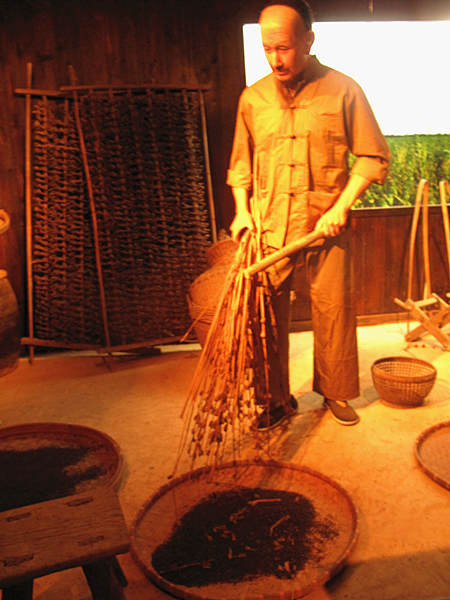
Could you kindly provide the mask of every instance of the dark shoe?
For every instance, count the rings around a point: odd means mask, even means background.
[[[290,395],[290,399],[289,402],[290,406],[287,410],[284,406],[280,405],[273,408],[268,411],[264,410],[258,417],[254,428],[258,431],[266,431],[271,430],[280,425],[287,418],[294,414],[299,406],[294,396]]]
[[[329,399],[325,399],[324,402],[325,406],[329,409],[334,420],[343,425],[353,425],[359,422],[359,417],[352,407],[345,401],[337,401]]]
[[[295,397],[291,394],[290,397],[290,404],[292,408],[293,412],[296,412],[298,408],[298,403]]]

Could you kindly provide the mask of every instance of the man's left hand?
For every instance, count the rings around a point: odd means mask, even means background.
[[[337,203],[325,213],[321,217],[316,224],[315,231],[319,231],[326,237],[332,237],[341,233],[344,229],[348,220],[349,209],[342,207]]]
[[[325,213],[321,216],[316,225],[315,231],[320,231],[325,237],[332,237],[337,235],[342,232],[346,225],[351,208],[356,201],[370,185],[371,181],[360,175],[352,173],[349,178],[345,187],[335,204]]]

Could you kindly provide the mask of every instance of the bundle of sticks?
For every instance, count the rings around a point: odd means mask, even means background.
[[[264,258],[260,234],[247,232],[241,241],[234,261],[231,266],[192,381],[182,413],[184,423],[175,470],[182,455],[186,450],[191,458],[191,468],[200,457],[209,466],[214,466],[221,462],[226,448],[231,448],[233,459],[239,458],[243,433],[249,432],[260,414],[269,410],[270,395],[269,384],[269,344],[272,352],[276,352],[277,342],[277,330],[271,299],[272,290],[266,269],[276,262],[318,239],[321,235],[314,232]]]

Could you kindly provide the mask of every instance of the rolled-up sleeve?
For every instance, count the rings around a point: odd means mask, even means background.
[[[390,150],[363,91],[356,83],[347,98],[346,113],[346,123],[350,151],[357,157],[350,173],[359,175],[374,183],[383,184],[387,176],[390,157]]]
[[[239,100],[233,144],[232,150],[226,183],[232,187],[243,188],[249,190],[252,185],[252,141],[246,121],[245,116],[245,89]]]

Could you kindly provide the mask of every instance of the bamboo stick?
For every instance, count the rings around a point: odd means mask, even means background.
[[[138,342],[135,342],[127,344],[107,346],[100,347],[98,351],[103,353],[118,352],[131,350],[166,344],[177,343],[181,342],[179,336],[172,336],[170,337],[161,338]]]
[[[428,208],[429,190],[429,184],[424,185],[423,196],[422,225],[422,237],[424,270],[424,283],[423,298],[425,299],[431,296],[431,274],[430,267],[429,244],[429,212]]]
[[[96,210],[92,183],[84,138],[79,111],[79,106],[77,90],[76,86],[73,87],[74,111],[76,124],[78,132],[83,164],[86,178],[86,184],[88,192],[91,217],[92,221],[94,242],[96,263],[99,287],[103,328],[107,347],[111,347],[107,311],[101,259],[99,243],[99,239]],[[69,74],[72,84],[75,80],[75,74],[72,66],[69,64]]]
[[[246,277],[250,277],[257,273],[266,269],[280,260],[289,256],[303,248],[323,238],[323,233],[314,231],[295,241],[290,243],[279,250],[272,253],[256,263],[245,269],[244,273]]]
[[[176,471],[183,452],[187,447],[193,464],[196,459],[204,453],[204,437],[211,428],[211,418],[219,417],[217,410],[213,406],[215,402],[220,402],[220,395],[225,403],[229,400],[228,387],[229,383],[225,364],[230,369],[230,359],[234,356],[228,347],[234,343],[233,331],[236,314],[236,309],[233,305],[234,286],[237,280],[242,252],[246,252],[250,236],[245,236],[241,242],[233,264],[224,284],[213,320],[209,328],[205,343],[202,350],[181,415],[185,423],[179,442],[177,456],[172,475]],[[217,462],[221,444],[216,440],[216,448],[215,459]],[[207,459],[211,452],[212,444],[208,444]],[[192,434],[190,444],[188,437]],[[234,383],[239,381],[234,378]]]
[[[205,158],[206,179],[207,185],[208,199],[210,215],[212,235],[213,244],[217,242],[217,229],[215,211],[210,164],[209,149],[207,131],[207,126],[205,104],[203,91],[199,88],[200,109],[204,152]]]
[[[32,218],[31,195],[31,95],[27,92],[26,99],[25,130],[25,201],[26,235],[26,259],[27,281],[28,326],[28,333],[30,338],[33,339],[34,335],[33,282],[32,275],[33,275],[32,264]],[[32,82],[32,62],[27,63],[26,78],[26,82],[27,88],[31,88]],[[33,364],[34,354],[34,346],[31,342],[29,345],[29,362]]]
[[[184,342],[188,337],[194,328],[206,313],[208,311],[208,307],[205,307],[200,313],[192,322],[185,333],[179,339],[180,342]]]
[[[78,342],[70,342],[50,340],[27,336],[21,337],[21,344],[54,348],[66,348],[76,350],[94,350],[100,354],[109,354],[113,352],[124,352],[144,348],[179,342],[179,337],[172,337],[162,338],[128,344],[105,347],[99,346],[100,345]]]
[[[182,453],[186,450],[191,459],[191,469],[200,457],[213,472],[219,462],[224,458],[226,449],[231,449],[234,460],[239,456],[243,433],[247,433],[270,399],[267,345],[276,342],[276,328],[268,283],[268,274],[264,272],[257,278],[245,278],[244,271],[255,263],[257,258],[262,256],[261,237],[248,231],[242,240],[226,281],[204,346],[181,415],[185,420],[172,476],[176,473]],[[264,445],[269,453],[270,435],[262,434],[263,438],[255,440],[260,451]]]
[[[94,350],[98,351],[99,349],[98,345],[78,343],[74,342],[69,342],[50,340],[27,336],[21,338],[21,345],[38,346],[54,348],[65,348],[77,350]]]
[[[418,185],[415,202],[413,217],[410,234],[409,251],[408,274],[407,294],[407,298],[412,298],[412,285],[414,266],[414,257],[416,236],[421,206],[422,197],[424,189],[428,184],[427,179],[421,179]]]

